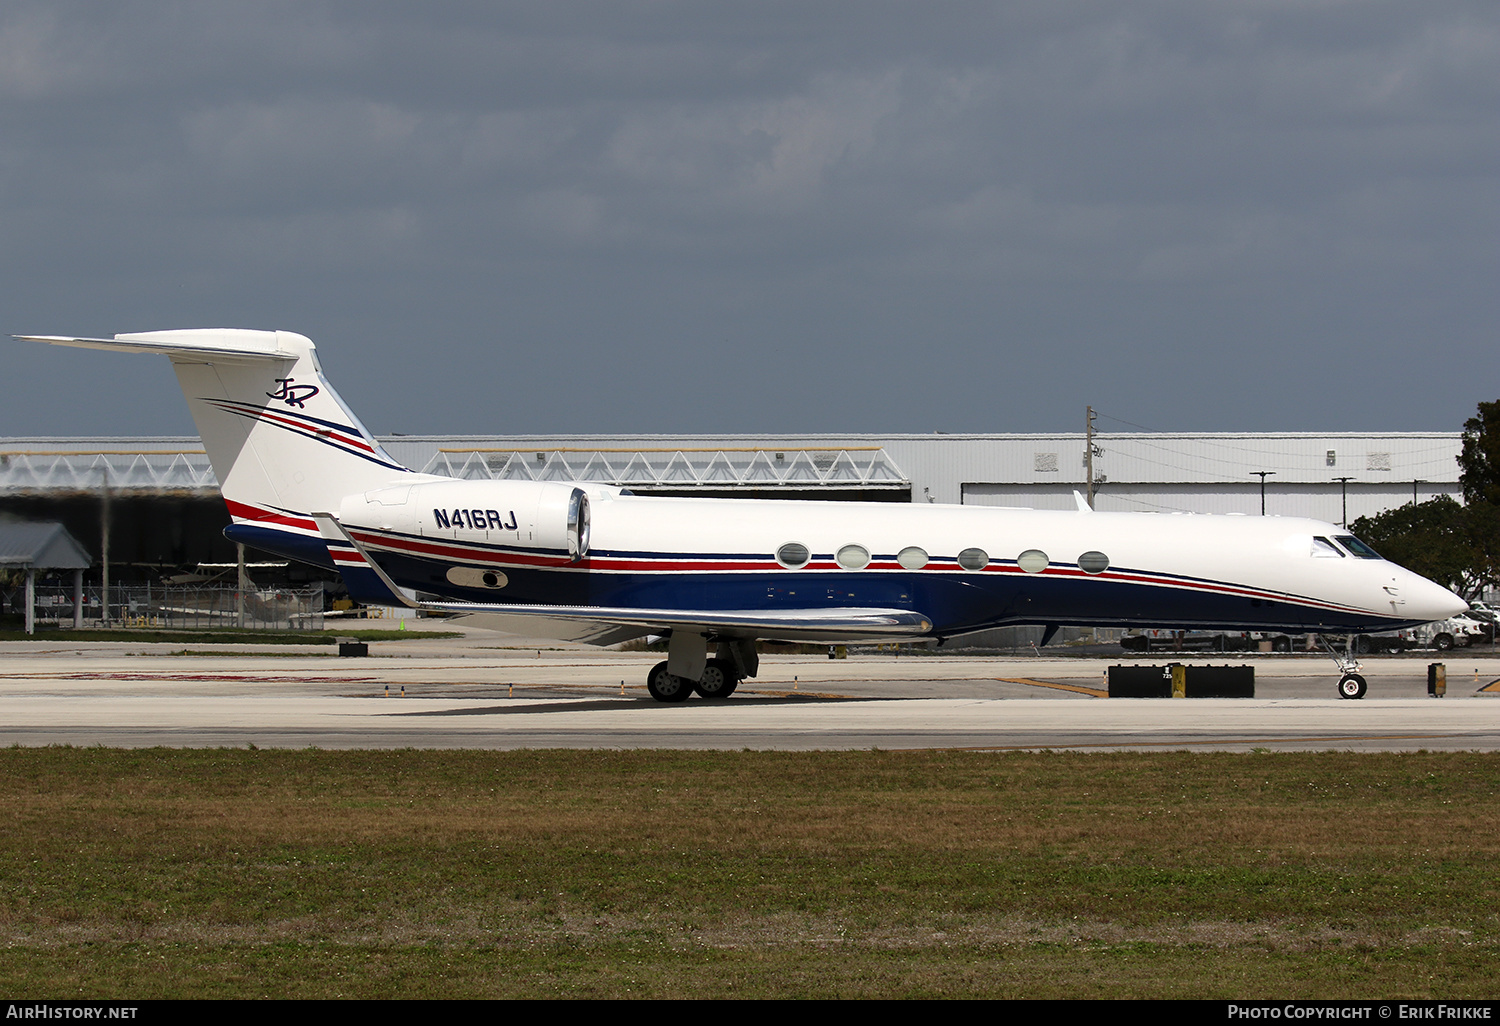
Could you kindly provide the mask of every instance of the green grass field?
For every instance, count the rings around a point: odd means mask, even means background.
[[[1496,997],[1500,928],[1500,757],[1474,754],[1153,754],[211,751],[12,748],[0,751],[0,991],[20,997],[1196,997]]]

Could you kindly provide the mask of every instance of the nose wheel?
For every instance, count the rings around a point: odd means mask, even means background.
[[[1361,699],[1367,692],[1367,683],[1364,677],[1356,673],[1347,673],[1341,677],[1338,686],[1338,691],[1341,698],[1348,699]]]

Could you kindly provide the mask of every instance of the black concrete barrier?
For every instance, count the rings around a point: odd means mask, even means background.
[[[1201,666],[1177,664],[1162,666],[1120,665],[1108,667],[1108,692],[1110,698],[1169,698],[1174,696],[1174,681],[1181,696],[1193,698],[1254,698],[1254,667],[1247,665]]]
[[[1108,692],[1110,698],[1170,698],[1172,691],[1172,675],[1170,666],[1117,665],[1108,667]]]
[[[1254,698],[1254,667],[1249,665],[1224,665],[1220,666],[1187,666],[1187,697],[1214,698]]]

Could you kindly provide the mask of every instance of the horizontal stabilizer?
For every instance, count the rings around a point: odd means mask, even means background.
[[[210,356],[220,359],[245,360],[296,360],[299,353],[283,343],[294,339],[306,341],[304,337],[285,332],[222,328],[218,329],[193,329],[121,334],[110,339],[16,335],[18,340],[111,351],[146,353],[181,358]]]

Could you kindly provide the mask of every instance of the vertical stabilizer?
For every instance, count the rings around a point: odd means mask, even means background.
[[[191,329],[116,335],[112,340],[27,336],[31,340],[65,345],[166,355],[171,361],[232,516],[238,521],[265,521],[317,531],[307,514],[314,510],[337,509],[343,496],[385,487],[412,473],[392,459],[350,412],[323,376],[312,341],[292,332],[233,329]]]

